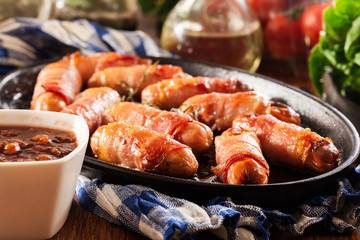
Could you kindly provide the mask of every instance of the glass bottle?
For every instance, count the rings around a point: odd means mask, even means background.
[[[162,28],[161,41],[161,46],[165,49],[173,51],[183,58],[211,62],[235,67],[254,72],[256,71],[260,63],[263,47],[263,37],[260,23],[255,15],[247,4],[246,0],[180,0],[167,17]]]

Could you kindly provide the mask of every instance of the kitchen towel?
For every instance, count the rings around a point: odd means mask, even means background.
[[[111,28],[103,27],[95,23],[86,20],[66,21],[62,21],[54,19],[46,21],[41,21],[37,19],[17,17],[8,19],[0,23],[0,74],[5,74],[17,67],[22,67],[44,60],[60,57],[78,50],[83,54],[89,54],[99,52],[108,52],[115,51],[121,54],[130,54],[147,55],[157,57],[172,57],[174,55],[158,47],[151,37],[143,31],[134,31],[116,30]]]
[[[201,206],[187,200],[168,196],[147,187],[136,185],[116,185],[102,182],[96,179],[92,180],[82,175],[78,180],[76,191],[80,203],[90,211],[115,224],[125,226],[151,239],[206,239],[201,237],[201,233],[206,231],[219,239],[269,239],[270,227],[276,227],[292,236],[302,235],[307,227],[316,224],[321,224],[327,231],[341,233],[346,229],[359,230],[360,224],[360,186],[353,187],[346,178],[339,182],[339,188],[336,195],[330,196],[318,196],[303,204],[299,205],[296,211],[291,214],[274,209],[265,209],[251,205],[237,205],[229,198],[219,196],[209,201],[207,205]]]

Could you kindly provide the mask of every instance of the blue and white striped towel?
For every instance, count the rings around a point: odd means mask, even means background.
[[[36,19],[24,18],[12,18],[0,23],[0,74],[4,74],[17,67],[22,67],[36,62],[42,60],[64,56],[68,53],[74,52],[76,48],[84,54],[115,51],[124,54],[133,54],[146,55],[158,57],[166,57],[175,56],[166,51],[161,49],[156,44],[147,34],[141,31],[134,31],[116,30],[100,26],[97,24],[86,20],[68,21],[60,21],[55,19],[47,21],[41,21]]]
[[[268,239],[270,227],[275,226],[292,235],[301,235],[308,226],[315,224],[321,224],[331,232],[342,232],[346,229],[357,230],[360,226],[360,186],[354,186],[346,179],[339,182],[339,189],[336,196],[320,196],[307,203],[299,206],[296,213],[291,214],[249,205],[236,205],[229,199],[220,198],[210,199],[207,205],[201,206],[183,199],[175,198],[160,193],[144,186],[130,185],[123,186],[104,183],[96,179],[89,179],[81,175],[78,180],[76,191],[80,203],[90,211],[113,223],[125,226],[152,239],[200,239],[201,233],[206,232],[221,239]],[[48,58],[61,57],[65,54],[78,49],[84,54],[88,53],[116,51],[120,53],[132,53],[156,56],[171,56],[168,52],[161,50],[148,35],[140,31],[129,32],[105,28],[85,20],[71,22],[52,20],[42,22],[36,19],[20,18],[14,18],[0,23],[0,69],[4,74],[16,67],[24,66]],[[360,177],[360,168],[355,170]]]
[[[321,224],[330,232],[342,232],[346,229],[359,230],[360,224],[360,186],[354,188],[349,181],[345,179],[339,182],[339,188],[336,196],[319,196],[299,206],[296,213],[290,214],[276,210],[270,210],[250,205],[235,205],[231,199],[221,197],[210,200],[207,205],[201,206],[183,199],[175,198],[165,195],[147,187],[136,185],[115,185],[101,182],[97,180],[91,180],[83,176],[79,177],[76,192],[80,203],[90,211],[112,223],[124,226],[152,239],[201,239],[199,234],[205,231],[220,239],[269,239],[269,233],[270,227],[276,227],[293,236],[302,235],[307,227],[316,224]]]

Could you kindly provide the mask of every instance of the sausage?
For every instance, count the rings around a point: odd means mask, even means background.
[[[121,102],[114,106],[110,107],[105,111],[103,119],[103,124],[125,120],[135,125],[144,127],[162,133],[168,134],[175,139],[188,146],[191,147],[194,153],[202,153],[208,150],[212,146],[213,138],[213,133],[210,128],[206,126],[206,125],[194,120],[187,115],[180,112],[174,112],[162,110],[143,104],[131,102]]]
[[[76,52],[66,56],[62,60],[68,62],[76,68],[79,72],[85,85],[88,80],[95,72],[103,70],[110,67],[121,66],[130,66],[140,64],[151,64],[152,61],[149,59],[143,59],[136,55],[131,55],[125,54],[123,55],[116,52],[103,53],[99,53],[84,55],[80,54],[80,52]]]
[[[234,78],[230,78],[222,79],[218,78],[202,77],[195,77],[191,78],[175,78],[164,80],[154,84],[148,86],[142,91],[141,96],[141,102],[147,104],[155,105],[162,109],[169,110],[172,108],[177,108],[187,99],[191,97],[199,94],[203,94],[213,92],[222,92],[231,93],[241,91],[249,90],[249,87],[238,79]]]
[[[233,128],[245,129],[255,131],[260,141],[263,154],[270,163],[278,163],[304,170],[308,170],[319,173],[323,173],[331,170],[338,165],[339,157],[339,151],[333,143],[331,139],[322,136],[308,128],[304,128],[300,126],[282,121],[269,114],[267,115],[262,115],[240,116],[235,119],[233,123]]]
[[[80,92],[82,88],[87,82],[88,78],[96,72],[110,67],[119,66],[127,66],[139,64],[150,64],[151,60],[147,59],[143,59],[136,55],[122,55],[115,52],[105,53],[99,53],[87,55],[82,55],[78,52],[66,56],[56,62],[48,64],[40,72],[37,78],[31,103],[30,109],[53,111],[60,111],[67,105],[71,104],[74,100],[75,96]]]
[[[169,65],[150,65],[140,64],[142,65],[137,65],[125,67],[115,67],[107,68],[92,75],[87,84],[91,87],[107,86],[117,90],[121,96],[126,95],[133,94],[140,98],[141,91],[147,86],[154,83],[164,79],[180,76],[186,76],[181,67]]]
[[[212,168],[215,175],[219,176],[222,182],[230,184],[267,184],[269,176],[269,166],[262,153],[259,140],[254,131],[238,131],[238,129],[229,128],[220,135],[215,137],[215,149],[217,166]]]
[[[59,111],[62,107],[67,105],[73,102],[76,95],[81,91],[82,85],[82,80],[80,75],[76,68],[71,65],[65,61],[59,61],[47,65],[41,70],[37,78],[31,103],[31,109],[40,110],[55,111]],[[42,95],[46,93],[52,93],[47,95],[40,98],[41,94]]]
[[[152,172],[176,177],[189,178],[193,176],[197,171],[198,165],[196,158],[189,147],[171,138],[169,135],[160,133],[146,128],[130,124],[124,121],[120,121],[101,126],[93,134],[90,141],[90,145],[92,150],[100,160],[142,171]]]
[[[266,100],[262,95],[253,91],[245,91],[247,92],[227,93],[223,93],[213,92],[213,93],[197,95],[190,98],[183,102],[179,108],[183,112],[192,116],[199,121],[205,124],[214,130],[222,131],[232,127],[232,122],[239,114],[271,114],[284,121],[297,124],[300,124],[300,115],[287,105]]]
[[[66,106],[66,102],[64,99],[64,98],[57,94],[50,92],[46,92],[42,94],[35,100],[33,102],[32,100],[31,109],[35,110],[39,110],[52,111],[59,112],[63,110]]]
[[[121,101],[120,96],[117,91],[107,87],[101,87],[99,88],[90,88],[85,90],[79,94],[74,102],[63,109],[62,112],[81,116],[85,119],[88,125],[90,133],[94,132],[101,124],[103,115],[106,109],[111,106],[115,105]]]

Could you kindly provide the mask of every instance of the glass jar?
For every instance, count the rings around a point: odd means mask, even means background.
[[[50,10],[51,6],[51,2],[47,0],[16,0],[18,1],[10,0],[0,0],[0,21],[2,21],[9,18],[16,17],[40,18],[43,20],[45,20],[49,18]]]
[[[257,70],[261,60],[263,45],[263,38],[260,23],[255,15],[244,0],[180,0],[174,8],[169,14],[163,25],[161,36],[161,46],[165,49],[173,51],[183,58],[204,61],[236,67],[253,72]]]
[[[63,20],[72,20],[84,18],[97,23],[101,25],[108,26],[116,29],[135,30],[137,26],[137,19],[138,7],[137,0],[54,0],[55,4],[54,11],[55,18]]]

